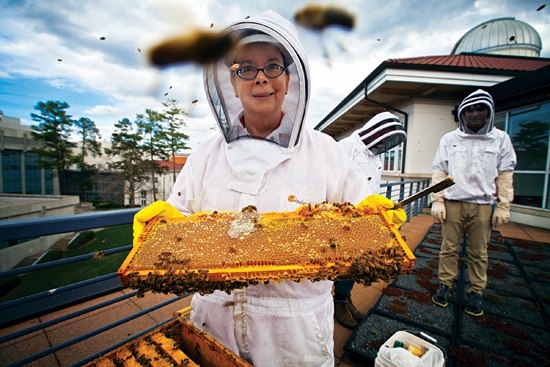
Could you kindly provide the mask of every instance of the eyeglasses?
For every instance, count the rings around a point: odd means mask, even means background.
[[[278,77],[287,69],[281,65],[275,64],[269,64],[263,68],[258,68],[251,66],[244,66],[240,68],[235,71],[236,75],[245,80],[250,80],[254,79],[257,75],[259,71],[262,71],[266,77],[273,79]]]

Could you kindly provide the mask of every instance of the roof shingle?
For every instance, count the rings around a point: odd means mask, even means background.
[[[550,65],[550,59],[543,58],[523,57],[513,57],[500,55],[474,54],[459,54],[457,55],[428,56],[408,58],[392,59],[387,59],[385,63],[426,65],[449,66],[472,68],[523,71],[534,71],[544,67]]]

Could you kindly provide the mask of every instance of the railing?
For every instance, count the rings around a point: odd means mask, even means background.
[[[20,322],[104,295],[117,292],[123,289],[115,273],[111,273],[95,278],[9,301],[0,304],[0,327],[10,326]],[[134,215],[140,209],[125,209],[123,210],[109,211],[65,216],[38,218],[0,222],[0,242],[25,238],[99,228],[131,223]],[[179,300],[185,296],[172,298],[112,323],[21,359],[11,364],[13,367],[27,364],[111,329]],[[21,329],[0,337],[0,346],[16,338],[26,336],[32,333],[126,300],[136,296],[137,292],[130,292],[123,295],[36,325]],[[381,184],[381,193],[395,202],[398,202],[429,186],[429,179],[414,181],[405,181]],[[95,253],[18,268],[0,272],[0,280],[13,276],[67,264],[91,259]],[[124,344],[169,321],[165,320],[159,324],[123,340],[119,340],[108,348],[92,354],[72,365],[80,366]],[[428,205],[428,198],[424,197],[406,206],[408,220]],[[132,246],[128,244],[111,250],[106,250],[104,256],[115,253],[129,250]]]

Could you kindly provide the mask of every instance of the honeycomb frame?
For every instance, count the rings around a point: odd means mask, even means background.
[[[325,204],[305,205],[292,212],[268,213],[258,214],[253,207],[248,207],[239,212],[201,212],[184,218],[154,218],[147,224],[138,241],[121,266],[117,274],[124,285],[139,291],[140,295],[148,291],[181,295],[194,292],[207,294],[217,290],[229,291],[251,285],[290,280],[299,282],[305,279],[313,281],[344,279],[354,279],[358,284],[369,285],[379,280],[390,281],[402,273],[411,271],[414,265],[415,257],[399,233],[397,226],[390,221],[385,211],[378,212],[368,208],[354,206],[350,204]],[[302,259],[291,259],[286,264],[261,254],[261,259],[242,255],[245,260],[238,261],[235,252],[254,239],[266,245],[281,258],[281,246],[290,247],[288,235],[293,233],[295,237],[293,245],[318,248],[311,243],[316,240],[319,250],[310,250],[309,255],[296,255]],[[374,247],[364,246],[367,241],[357,244],[357,236],[376,231],[385,233],[378,234],[380,244]],[[201,240],[188,234],[195,230],[205,237],[207,254],[197,252],[198,245],[190,242]],[[220,256],[229,260],[200,264],[199,258],[208,258],[208,254]],[[179,252],[182,247],[196,252],[190,258]],[[221,250],[213,244],[220,242],[227,246]],[[249,247],[246,253],[255,251],[254,247]],[[354,235],[353,244],[347,244]],[[235,222],[242,226],[234,226]]]

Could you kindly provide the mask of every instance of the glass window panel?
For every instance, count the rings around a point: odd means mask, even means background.
[[[1,152],[2,158],[2,169],[3,191],[5,193],[22,193],[21,176],[22,169],[21,164],[21,152],[14,150],[5,150]]]
[[[41,194],[41,171],[37,164],[38,154],[31,152],[25,152],[25,193],[30,194]]]
[[[547,170],[548,143],[549,139],[550,113],[550,103],[545,103],[527,108],[510,112],[509,131],[518,160],[516,170]]]
[[[496,127],[501,130],[506,131],[505,124],[506,113],[497,113],[495,116],[494,123],[495,121],[495,127]]]
[[[48,195],[52,195],[54,191],[53,188],[53,176],[51,170],[47,169],[44,169],[45,183],[45,194]]]
[[[514,199],[513,203],[516,204],[542,208],[543,193],[545,174],[536,174],[518,173],[516,172],[513,177],[514,183]]]

